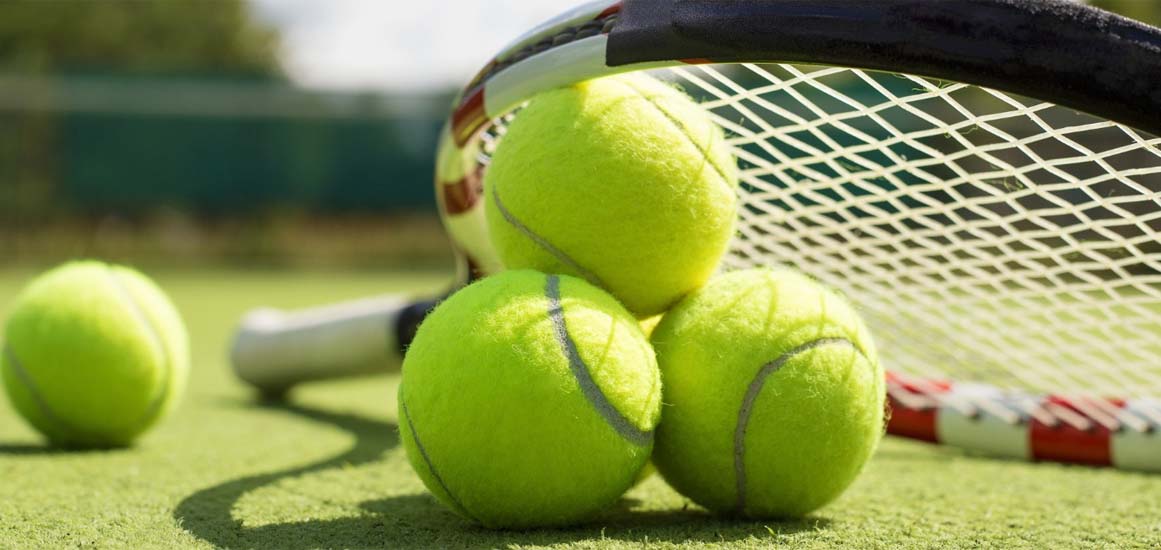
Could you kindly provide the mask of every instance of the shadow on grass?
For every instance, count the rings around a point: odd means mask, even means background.
[[[355,444],[344,452],[318,463],[233,480],[201,490],[184,499],[175,509],[174,516],[182,527],[192,534],[219,547],[240,548],[313,548],[323,546],[350,546],[354,544],[343,542],[341,531],[360,528],[358,524],[319,530],[309,522],[276,526],[285,530],[281,536],[273,537],[262,528],[246,528],[233,518],[231,512],[235,503],[247,493],[280,480],[330,469],[359,465],[379,459],[383,453],[397,446],[399,442],[395,425],[354,415],[329,412],[288,403],[263,402],[254,406],[288,413],[343,429],[355,437]]]
[[[47,444],[0,444],[0,455],[37,456],[46,456],[72,454],[77,452],[73,450],[51,446]]]
[[[495,531],[473,526],[447,511],[429,494],[402,496],[364,503],[363,508],[382,517],[388,528],[380,542],[383,547],[398,548],[423,548],[453,546],[487,547],[530,546],[543,546],[574,542],[606,542],[647,543],[651,542],[704,544],[736,541],[752,538],[769,540],[772,536],[827,529],[831,521],[825,518],[809,518],[779,522],[757,522],[715,517],[699,509],[652,511],[631,510],[635,500],[622,499],[618,508],[589,524],[570,528],[517,531]]]
[[[0,455],[27,456],[81,455],[90,454],[104,454],[133,451],[132,446],[86,447],[59,446],[47,442],[39,444],[34,443],[16,444],[0,444]]]
[[[180,502],[173,515],[186,531],[218,547],[291,550],[332,547],[384,548],[485,547],[520,545],[547,545],[579,541],[703,543],[770,538],[777,535],[826,529],[830,520],[814,518],[785,522],[748,522],[718,518],[697,510],[635,511],[636,500],[624,499],[607,515],[588,525],[572,528],[523,531],[496,531],[474,526],[444,508],[429,494],[402,495],[362,503],[363,516],[246,527],[230,514],[236,502],[247,493],[281,479],[372,462],[400,443],[394,425],[353,415],[332,413],[290,404],[257,405],[337,426],[355,436],[355,444],[344,453],[311,465],[237,479],[198,491]]]
[[[642,511],[619,510],[591,524],[573,528],[518,531],[500,531],[474,526],[449,511],[428,494],[414,494],[366,502],[361,506],[368,514],[363,516],[326,520],[314,520],[246,528],[233,521],[213,527],[213,533],[209,538],[192,529],[188,517],[184,520],[188,529],[217,546],[228,548],[280,549],[337,548],[341,547],[406,549],[447,548],[488,548],[518,546],[542,546],[584,541],[641,543],[656,542],[705,544],[737,541],[753,538],[759,540],[806,531],[826,530],[830,522],[824,518],[813,518],[784,522],[750,522],[716,518],[700,511]]]

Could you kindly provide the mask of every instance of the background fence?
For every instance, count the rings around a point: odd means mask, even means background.
[[[451,96],[394,96],[307,92],[278,81],[247,81],[208,77],[143,77],[91,74],[33,78],[16,76],[0,77],[0,119],[3,125],[8,154],[0,166],[5,180],[23,180],[20,197],[0,201],[0,210],[10,220],[63,214],[93,216],[116,215],[137,219],[161,208],[176,208],[197,216],[250,216],[274,209],[295,209],[317,214],[427,209],[434,205],[432,153]]]

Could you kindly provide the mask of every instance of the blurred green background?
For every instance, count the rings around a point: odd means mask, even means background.
[[[285,68],[293,62],[278,18],[260,14],[315,10],[303,17],[325,17],[328,8],[291,1],[52,1],[10,0],[0,3],[0,263],[46,265],[71,257],[92,256],[146,266],[223,264],[274,267],[389,268],[450,266],[450,254],[435,215],[432,187],[434,146],[455,89],[451,82],[415,87],[304,86]],[[1161,22],[1161,2],[1146,0],[1104,0],[1093,3],[1146,21]],[[442,40],[430,38],[416,47],[427,48]],[[305,48],[327,49],[323,38]],[[383,52],[384,67],[398,54]]]
[[[0,3],[0,262],[47,263],[79,255],[148,264],[220,262],[271,265],[320,264],[357,267],[447,263],[450,256],[434,215],[432,157],[438,133],[453,91],[393,92],[305,88],[294,83],[282,69],[279,29],[256,18],[252,5],[236,0],[211,1],[107,2],[15,1]]]

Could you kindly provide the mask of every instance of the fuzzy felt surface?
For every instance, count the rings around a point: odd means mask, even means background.
[[[74,262],[57,268],[32,281],[17,300],[8,317],[0,366],[8,395],[17,410],[38,430],[56,444],[72,446],[125,446],[167,414],[181,398],[189,369],[189,346],[186,330],[176,309],[161,290],[146,277],[133,269],[96,262]]]
[[[753,269],[719,276],[678,304],[663,319],[652,335],[663,374],[666,407],[658,432],[654,462],[667,481],[689,498],[719,513],[751,517],[798,517],[813,511],[836,498],[853,482],[875,449],[883,430],[884,392],[883,375],[870,334],[849,304],[841,297],[797,272],[784,269]]]
[[[486,215],[492,240],[506,266],[581,276],[616,295],[630,311],[642,317],[660,313],[683,295],[702,285],[715,270],[733,233],[736,214],[737,168],[723,133],[704,110],[680,91],[643,73],[599,79],[540,94],[516,116],[498,146],[485,176]]]
[[[400,433],[412,465],[434,495],[462,516],[486,526],[507,528],[565,525],[584,520],[609,507],[634,483],[652,448],[653,431],[660,413],[660,376],[652,350],[634,318],[608,294],[580,279],[525,271],[507,271],[468,286],[441,303],[422,324],[405,358],[399,397]]]

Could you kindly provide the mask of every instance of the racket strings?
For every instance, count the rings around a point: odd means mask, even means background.
[[[869,318],[888,368],[917,377],[986,383],[1007,391],[1124,397],[1161,394],[1161,139],[1062,107],[963,84],[850,69],[771,65],[685,66],[670,71],[686,90],[703,101],[730,135],[742,169],[741,235],[727,260],[731,268],[787,262],[844,291]],[[1127,413],[1114,401],[1076,397],[1066,404],[1013,406],[1023,416],[1037,416],[1081,427],[1093,421],[1106,427],[1146,429],[1158,412]],[[910,397],[940,395],[940,390],[919,385]],[[994,401],[961,402],[962,407],[992,406]],[[918,404],[939,404],[929,397]]]
[[[985,414],[1013,423],[1034,419],[1047,425],[1149,431],[1161,426],[1161,402],[1137,400],[1129,411],[1122,400],[1161,394],[1161,138],[1052,104],[961,83],[844,68],[751,64],[681,66],[660,72],[704,104],[727,133],[740,164],[741,196],[738,235],[725,262],[728,269],[788,263],[841,290],[860,308],[874,332],[885,366],[897,374],[888,381],[893,396],[917,409],[953,406],[968,416]],[[479,160],[482,167],[515,113],[497,121],[482,137]],[[979,391],[949,392],[941,380],[980,387]],[[1045,394],[1070,396],[1046,401]]]

